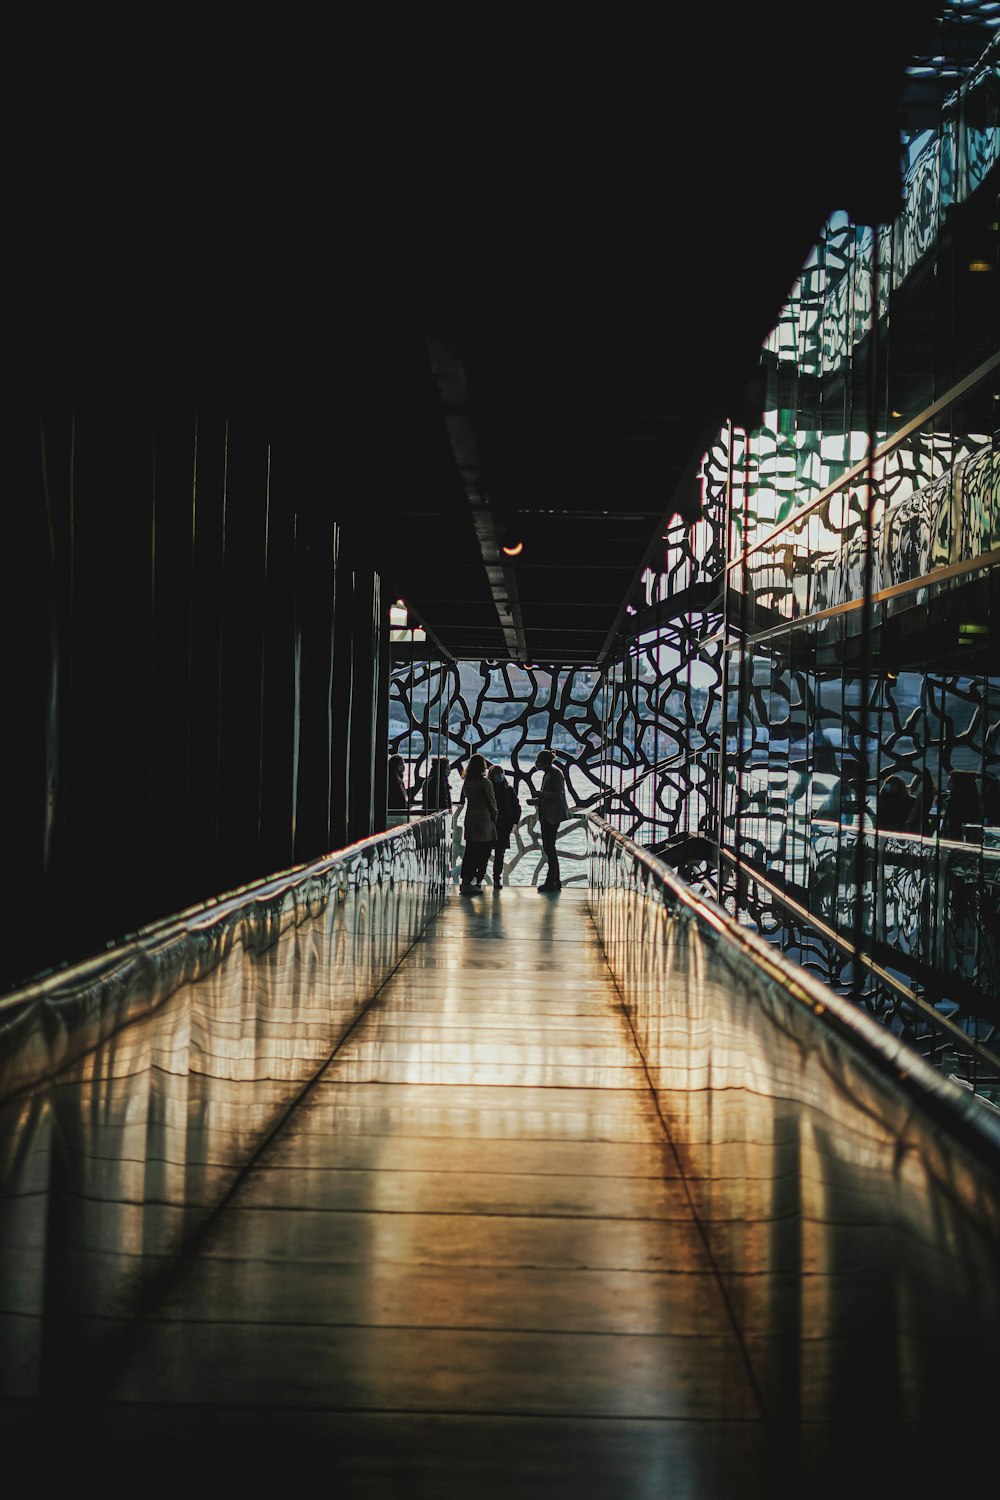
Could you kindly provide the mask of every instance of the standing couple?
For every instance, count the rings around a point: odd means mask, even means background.
[[[493,882],[496,889],[502,886],[503,853],[509,846],[511,833],[520,816],[520,803],[499,766],[488,768],[483,755],[472,756],[464,778],[460,803],[466,805],[465,830],[465,852],[462,865],[460,894],[479,894],[485,877],[490,851],[494,851]],[[555,765],[552,751],[541,750],[536,758],[536,766],[545,772],[537,802],[542,831],[542,842],[548,863],[547,876],[539,891],[553,891],[561,888],[556,842],[559,822],[568,816],[564,777]]]

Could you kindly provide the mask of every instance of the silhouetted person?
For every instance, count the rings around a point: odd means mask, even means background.
[[[494,843],[493,872],[493,884],[495,888],[501,888],[505,852],[510,846],[511,834],[521,817],[521,805],[512,786],[506,781],[502,767],[495,765],[490,768],[489,775],[497,801],[497,836]]]
[[[538,887],[538,891],[557,891],[561,889],[561,877],[557,849],[558,825],[569,816],[563,773],[555,766],[553,753],[545,748],[538,752],[535,765],[544,772],[539,795],[533,799],[537,804],[543,847],[547,860],[547,871],[545,881]]]
[[[926,835],[931,831],[932,811],[936,794],[936,788],[933,776],[925,768],[916,791],[912,794],[913,806],[908,827],[909,831]]]
[[[884,831],[902,831],[909,827],[915,808],[915,800],[911,794],[902,776],[894,774],[886,778],[879,790],[876,807],[876,820],[878,828]]]
[[[449,808],[453,805],[449,781],[449,763],[446,757],[435,757],[430,764],[427,776],[423,784],[423,806],[425,811],[434,811]]]
[[[815,815],[820,818],[839,821],[842,816],[856,815],[858,811],[858,795],[857,778],[859,774],[859,763],[854,757],[845,756],[839,770],[839,777],[822,802],[815,810]]]
[[[387,803],[389,811],[406,811],[408,806],[407,788],[405,782],[405,761],[401,755],[396,754],[389,757],[388,768],[388,794]]]
[[[975,773],[967,770],[952,771],[948,787],[943,796],[939,829],[943,837],[960,841],[965,837],[964,828],[965,824],[982,825],[982,803]]]
[[[486,761],[481,754],[473,754],[464,775],[460,804],[465,806],[465,850],[461,870],[461,895],[479,894],[496,832],[497,804],[493,786],[486,776]]]

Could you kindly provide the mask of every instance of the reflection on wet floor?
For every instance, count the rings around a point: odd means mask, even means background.
[[[168,1013],[113,1040],[9,1121],[5,1207],[20,1219],[20,1279],[8,1252],[3,1327],[30,1396],[33,1352],[56,1353],[62,1370],[45,1407],[127,1463],[151,1464],[164,1494],[206,1477],[283,1482],[319,1463],[336,1494],[365,1496],[700,1496],[841,1493],[845,1472],[904,1476],[935,1407],[950,1424],[957,1404],[926,1384],[937,1359],[975,1420],[996,1313],[997,1245],[965,1209],[976,1188],[953,1177],[949,1196],[934,1163],[872,1109],[867,1077],[789,1032],[789,1052],[739,1026],[740,982],[719,957],[677,940],[672,958],[698,976],[671,1009],[644,990],[626,1015],[582,891],[551,897],[516,888],[447,904],[265,1147],[253,1156],[252,1137],[274,1117],[274,1079],[188,1077],[174,1090]],[[30,1271],[40,1238],[58,1233],[63,1251],[41,1287]],[[193,1228],[200,1233],[167,1276],[149,1282],[150,1268],[169,1267]],[[40,1316],[57,1278],[59,1322]],[[877,1445],[862,1461],[859,1434]]]

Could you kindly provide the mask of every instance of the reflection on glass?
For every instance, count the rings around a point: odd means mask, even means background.
[[[446,819],[435,817],[354,846],[346,853],[286,874],[152,928],[121,949],[53,976],[4,999],[0,1078],[0,1397],[70,1400],[97,1382],[136,1311],[325,1062],[443,902],[447,887]]]
[[[724,1280],[756,1381],[770,1393],[773,1419],[823,1423],[829,1461],[838,1439],[870,1416],[874,1370],[879,1441],[894,1445],[991,1411],[1000,1325],[1000,1130],[983,1109],[851,1006],[780,960],[762,941],[725,926],[713,907],[701,907],[687,888],[606,826],[594,824],[591,835],[594,916],[713,1258]],[[823,957],[804,939],[796,958],[816,969]]]

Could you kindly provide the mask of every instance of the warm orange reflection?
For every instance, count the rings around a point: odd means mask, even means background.
[[[957,1423],[988,1404],[1000,1327],[1000,1174],[988,1119],[980,1136],[964,1100],[912,1053],[831,992],[824,1003],[816,986],[786,984],[763,943],[760,962],[688,904],[681,887],[641,863],[625,839],[593,830],[594,914],[706,1237],[772,1417],[816,1425],[815,1473],[836,1450],[837,1434],[872,1418],[871,1392],[878,1391],[879,1440],[896,1444],[906,1423]]]
[[[0,1101],[0,1397],[36,1398],[46,1379],[68,1390],[85,1382],[148,1286],[207,1218],[391,973],[436,912],[444,892],[440,847],[444,821],[423,823],[358,845],[343,855],[269,882],[242,898],[175,919],[173,927],[141,936],[109,960],[63,971],[36,985],[17,1016],[15,995],[7,1011],[20,1021],[3,1058],[0,1081],[15,1097]]]

